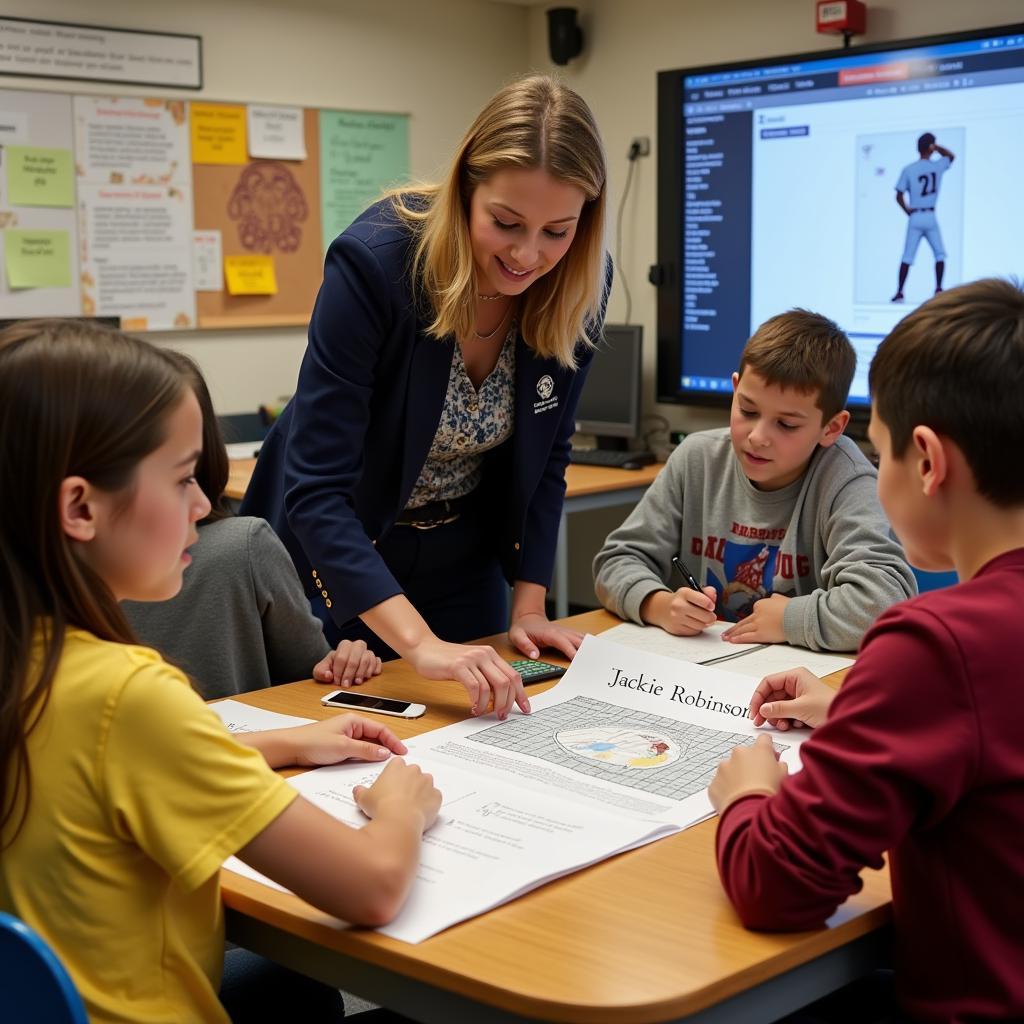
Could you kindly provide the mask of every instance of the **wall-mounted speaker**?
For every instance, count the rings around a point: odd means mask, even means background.
[[[577,22],[577,9],[569,7],[556,7],[547,10],[548,24],[549,50],[552,61],[559,65],[565,65],[582,52],[583,42],[583,33]]]

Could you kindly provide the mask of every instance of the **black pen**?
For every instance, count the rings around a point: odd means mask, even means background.
[[[698,593],[704,593],[696,580],[685,565],[678,556],[672,556],[671,560],[672,564],[686,584]]]

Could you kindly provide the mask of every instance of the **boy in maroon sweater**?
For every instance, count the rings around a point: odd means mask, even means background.
[[[841,902],[859,889],[862,867],[880,867],[888,850],[893,890],[897,995],[903,1012],[919,1022],[956,1022],[1024,1019],[1024,693],[1019,665],[1024,626],[1024,290],[992,278],[940,294],[901,321],[880,347],[871,366],[872,418],[868,433],[880,456],[878,488],[882,504],[913,565],[930,570],[957,569],[961,584],[898,604],[876,620],[838,695],[803,671],[771,677],[760,686],[750,706],[758,724],[823,723],[802,749],[803,771],[788,778],[766,735],[723,762],[709,791],[720,817],[716,845],[722,884],[746,926],[767,931],[820,928]]]

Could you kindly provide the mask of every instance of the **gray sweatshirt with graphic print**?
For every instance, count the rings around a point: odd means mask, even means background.
[[[755,601],[774,592],[791,598],[783,617],[786,641],[815,650],[853,651],[866,630],[883,610],[916,593],[916,582],[876,497],[876,471],[852,440],[842,436],[831,448],[817,448],[801,478],[777,491],[758,491],[744,474],[733,451],[728,427],[692,434],[672,453],[665,467],[624,523],[610,534],[594,561],[595,587],[600,602],[620,617],[641,623],[640,606],[649,594],[682,586],[672,569],[671,556],[678,555],[702,585],[712,585],[718,593],[717,614],[735,621],[749,614]]]

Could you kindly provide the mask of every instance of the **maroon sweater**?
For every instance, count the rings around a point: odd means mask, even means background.
[[[766,930],[800,930],[820,927],[842,901],[861,888],[858,874],[864,866],[881,867],[883,852],[890,854],[896,939],[897,988],[903,1009],[916,1019],[935,1023],[1024,1019],[1024,675],[1021,665],[1024,636],[1024,548],[994,558],[971,581],[904,602],[883,615],[865,637],[860,655],[830,709],[828,721],[802,747],[803,770],[785,781],[775,797],[745,797],[725,810],[716,837],[722,883],[746,926]]]

